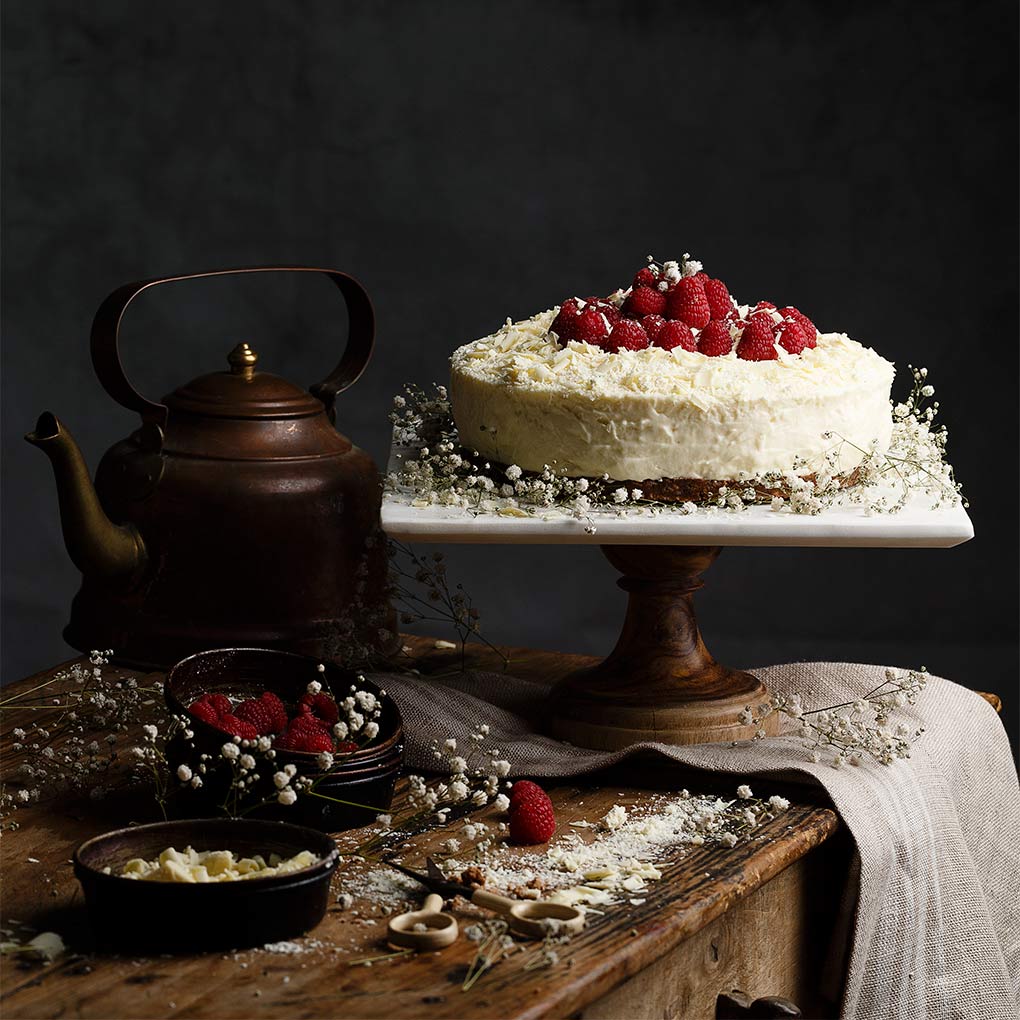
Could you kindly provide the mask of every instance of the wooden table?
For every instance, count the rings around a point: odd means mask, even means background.
[[[238,1017],[511,1017],[516,1018],[715,1017],[718,995],[738,988],[752,996],[787,996],[811,1016],[835,1016],[838,982],[826,988],[823,975],[849,859],[849,841],[830,807],[809,801],[803,788],[793,788],[793,805],[736,847],[687,848],[667,860],[662,880],[650,884],[643,903],[611,907],[569,943],[555,967],[527,969],[535,954],[517,951],[491,969],[466,993],[460,989],[474,949],[465,937],[441,952],[354,966],[351,962],[385,953],[382,937],[390,910],[367,898],[332,907],[322,924],[291,953],[251,950],[224,954],[147,958],[92,954],[81,895],[68,858],[79,841],[122,823],[154,820],[155,806],[149,794],[136,790],[98,802],[45,803],[18,811],[21,829],[2,837],[2,924],[9,928],[13,918],[36,929],[61,932],[73,951],[49,966],[25,965],[5,957],[0,966],[0,1012],[5,1018]],[[560,834],[575,820],[597,821],[614,803],[643,804],[656,794],[645,783],[617,774],[551,788]],[[592,661],[575,656],[510,649],[516,675],[555,677]],[[703,773],[662,772],[656,776],[660,789],[732,790],[732,777],[721,786]],[[436,650],[431,639],[408,639],[423,673],[449,667],[453,652]],[[404,861],[419,861],[449,833],[432,832],[415,837]],[[25,721],[5,712],[3,768],[11,768],[10,729]],[[5,697],[47,678],[45,673],[5,688]],[[486,651],[473,651],[472,664],[491,664]],[[358,833],[338,836],[342,848],[357,844]],[[343,864],[334,882],[339,894],[346,872]],[[473,908],[462,907],[464,929]]]

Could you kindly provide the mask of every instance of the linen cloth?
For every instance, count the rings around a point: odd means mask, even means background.
[[[373,677],[394,697],[402,712],[407,736],[407,765],[425,771],[435,767],[431,741],[453,736],[463,745],[480,722],[490,725],[489,745],[498,747],[512,764],[511,775],[557,778],[581,775],[643,755],[659,777],[665,762],[743,776],[770,775],[822,785],[855,841],[856,910],[841,1015],[849,1020],[939,1020],[959,1017],[1016,1020],[1020,1011],[1020,791],[1006,734],[993,708],[978,695],[948,680],[932,677],[914,705],[896,710],[894,721],[926,729],[907,759],[885,766],[869,760],[856,767],[810,762],[804,741],[790,732],[758,742],[680,746],[644,742],[613,753],[579,748],[539,735],[531,718],[549,686],[499,673],[468,671],[441,679],[387,674]],[[841,663],[798,663],[751,670],[776,694],[802,693],[807,708],[850,702],[883,682],[886,667]]]

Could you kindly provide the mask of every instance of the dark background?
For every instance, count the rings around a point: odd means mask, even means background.
[[[362,279],[378,306],[378,357],[339,407],[339,426],[381,460],[388,449],[388,401],[405,381],[443,381],[452,348],[577,292],[603,292],[627,282],[648,251],[666,259],[691,250],[741,298],[796,303],[823,328],[845,329],[899,364],[928,365],[951,433],[950,453],[970,500],[977,539],[957,550],[729,550],[712,572],[699,609],[712,650],[734,666],[823,657],[916,666],[1007,697],[1008,730],[1017,724],[1017,173],[1015,3],[601,3],[69,2],[6,0],[4,12],[3,677],[9,680],[68,656],[60,634],[78,578],[63,549],[49,463],[20,440],[43,408],[61,414],[94,466],[105,448],[135,427],[132,415],[110,402],[93,377],[86,344],[91,316],[107,292],[127,280],[215,266],[292,261],[343,268]],[[154,396],[219,366],[237,339],[252,341],[268,370],[311,384],[333,363],[343,324],[335,292],[322,281],[261,280],[166,287],[139,302],[127,317],[126,363],[142,391]],[[473,594],[493,640],[597,653],[612,646],[624,602],[612,570],[593,548],[450,548],[451,567]]]

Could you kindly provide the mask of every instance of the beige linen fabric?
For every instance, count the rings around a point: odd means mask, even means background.
[[[615,753],[576,748],[536,733],[533,715],[548,687],[498,673],[468,672],[440,680],[398,675],[375,676],[402,708],[408,737],[408,766],[425,771],[435,766],[430,741],[451,736],[465,743],[478,723],[490,724],[490,740],[512,764],[512,775],[556,778],[580,775],[640,756],[651,756],[658,777],[665,762],[744,776],[778,774],[823,786],[856,841],[857,907],[841,1016],[855,1020],[938,1020],[958,1017],[1015,1020],[1020,1013],[1020,792],[1007,738],[995,711],[978,695],[947,680],[933,677],[915,705],[900,709],[895,719],[926,730],[909,758],[886,767],[872,762],[840,769],[809,761],[803,742],[790,733],[756,743],[677,746],[646,742]],[[798,663],[752,670],[776,693],[802,693],[806,705],[823,706],[852,700],[882,683],[885,667],[840,663]]]

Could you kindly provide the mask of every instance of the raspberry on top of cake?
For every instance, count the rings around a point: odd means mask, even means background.
[[[771,303],[739,304],[722,281],[705,274],[701,263],[686,254],[682,260],[648,264],[635,275],[631,286],[604,297],[568,298],[557,306],[459,348],[452,357],[450,398],[462,444],[493,460],[538,472],[547,466],[563,475],[638,479],[741,480],[776,472],[853,471],[871,447],[887,447],[892,427],[890,395],[895,366],[843,333],[821,333],[797,307]]]

